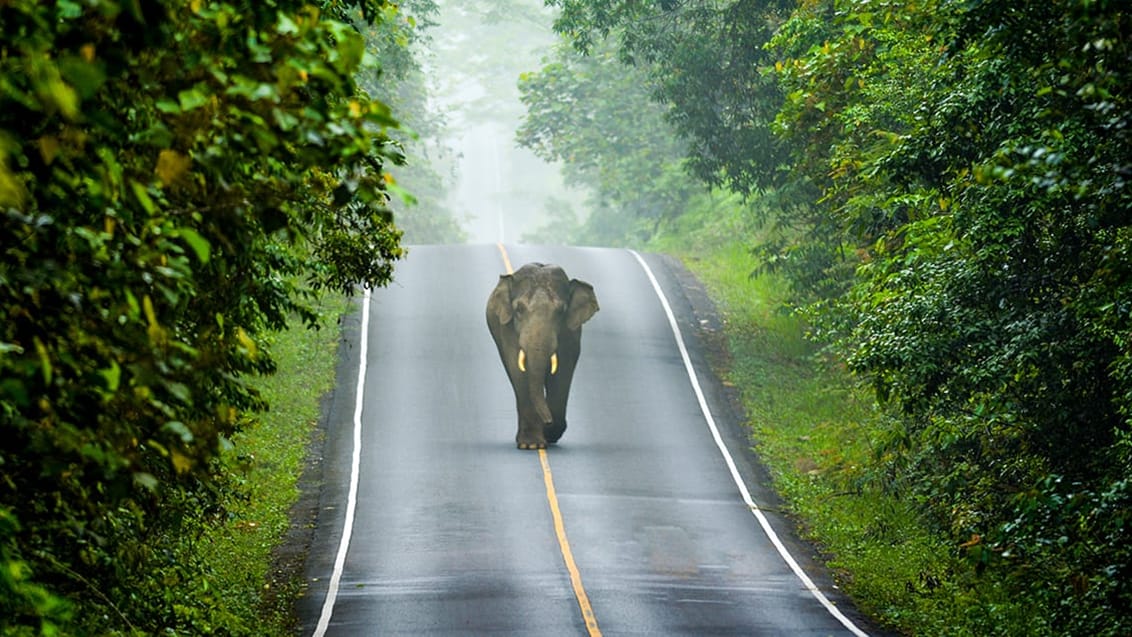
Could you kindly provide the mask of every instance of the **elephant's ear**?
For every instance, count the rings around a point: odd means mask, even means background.
[[[487,308],[487,312],[489,316],[493,316],[498,320],[500,324],[507,324],[512,320],[511,275],[505,274],[500,276],[499,282],[489,297]]]
[[[571,290],[567,316],[567,327],[572,330],[577,330],[597,312],[599,308],[595,293],[591,284],[573,278],[570,283]]]

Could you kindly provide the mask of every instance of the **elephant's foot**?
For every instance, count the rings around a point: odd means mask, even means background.
[[[516,437],[516,444],[519,449],[528,450],[546,449],[547,445],[547,441],[541,431],[520,431]]]
[[[545,435],[546,441],[550,444],[554,444],[560,439],[567,427],[565,421],[561,422],[555,422],[547,425],[545,429]]]

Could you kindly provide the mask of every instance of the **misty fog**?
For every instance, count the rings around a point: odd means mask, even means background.
[[[514,134],[525,112],[516,83],[521,73],[540,69],[545,55],[557,39],[551,28],[552,14],[539,0],[436,0],[440,10],[436,26],[431,29],[432,47],[423,64],[429,78],[430,108],[442,114],[446,121],[443,139],[429,140],[430,145],[444,149],[447,160],[437,170],[447,182],[447,193],[440,195],[424,192],[413,193],[420,199],[445,195],[444,205],[463,226],[470,243],[516,242],[545,222],[547,205],[558,206],[569,205],[580,218],[585,218],[584,194],[564,185],[557,165],[549,165],[528,150],[516,147]]]

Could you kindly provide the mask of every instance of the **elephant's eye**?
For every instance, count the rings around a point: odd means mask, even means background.
[[[517,302],[514,307],[514,311],[517,315],[521,316],[525,314],[527,310],[526,304],[521,302]]]

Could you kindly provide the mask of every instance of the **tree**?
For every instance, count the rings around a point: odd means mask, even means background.
[[[554,28],[584,52],[593,51],[602,40],[616,41],[622,62],[643,68],[649,77],[655,99],[666,106],[666,116],[687,144],[689,164],[694,174],[711,186],[723,185],[745,195],[780,184],[788,175],[781,169],[788,156],[786,147],[770,130],[783,98],[774,80],[765,73],[774,61],[764,46],[795,3],[787,1],[735,0],[721,2],[698,0],[662,0],[601,2],[593,0],[547,0],[547,4],[562,9]]]
[[[519,83],[522,103],[527,107],[527,114],[517,133],[518,143],[548,161],[561,161],[567,181],[590,185],[593,190],[592,213],[579,240],[588,243],[620,243],[652,235],[661,221],[679,216],[697,187],[684,171],[684,146],[663,119],[660,107],[649,100],[648,79],[637,69],[622,67],[609,50],[585,58],[567,48],[558,48],[555,59],[536,72],[522,74]]]
[[[158,591],[131,586],[147,576],[137,568],[153,559],[147,542],[207,513],[225,479],[214,459],[261,401],[242,378],[274,369],[263,337],[294,313],[311,318],[310,290],[384,284],[400,254],[399,232],[390,222],[385,164],[401,158],[385,132],[397,125],[386,105],[356,91],[354,74],[368,62],[363,39],[350,22],[382,19],[390,9],[377,0],[351,5],[331,0],[315,7],[298,1],[207,3],[197,1],[53,3],[19,0],[0,6],[0,183],[0,308],[0,446],[0,629],[6,633],[203,631],[199,618]]]

